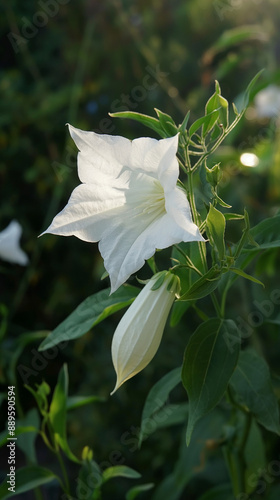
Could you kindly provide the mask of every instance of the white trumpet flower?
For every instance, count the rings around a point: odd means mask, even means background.
[[[140,138],[132,141],[120,136],[101,135],[76,129],[69,125],[70,133],[79,150],[78,159],[78,174],[82,184],[75,188],[65,208],[55,217],[50,226],[45,232],[64,236],[73,235],[87,242],[99,242],[99,249],[110,277],[112,293],[145,263],[154,253],[156,249],[163,249],[182,241],[186,242],[203,240],[198,228],[192,221],[190,207],[184,191],[177,186],[179,168],[176,153],[178,145],[178,135],[173,137],[160,140],[149,138]]]
[[[126,381],[145,368],[152,359],[156,353],[160,344],[167,318],[173,303],[176,295],[179,291],[179,278],[171,273],[165,271],[155,275],[144,287],[124,315],[118,325],[113,337],[112,344],[112,357],[113,363],[117,376],[116,384],[112,394]]]
[[[8,262],[16,264],[24,265],[28,265],[28,257],[24,251],[20,248],[19,241],[22,233],[22,229],[20,224],[14,219],[4,230],[0,232],[0,258]]]

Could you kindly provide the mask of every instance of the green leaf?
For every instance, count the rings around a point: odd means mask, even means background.
[[[215,80],[215,92],[209,99],[206,104],[205,109],[205,116],[209,115],[212,112],[218,110],[218,115],[222,124],[225,129],[228,123],[228,104],[226,100],[220,94],[221,90],[218,82]],[[212,119],[207,123],[203,123],[203,132],[202,134],[204,138],[208,132],[212,129],[216,122],[216,120]]]
[[[139,439],[141,438],[141,442],[139,441],[139,448],[142,443],[145,440],[159,429],[168,427],[180,424],[184,424],[187,422],[188,412],[188,403],[183,403],[177,404],[166,404],[152,415],[151,417],[143,421],[141,427],[141,433]]]
[[[67,398],[67,410],[72,410],[91,403],[98,402],[102,402],[106,401],[106,398],[99,396],[73,396]]]
[[[217,193],[215,193],[215,199],[219,204],[221,206],[227,208],[231,208],[232,206],[226,203],[222,198],[217,195]]]
[[[122,465],[118,466],[113,466],[106,469],[103,473],[103,482],[105,482],[112,479],[116,477],[125,477],[133,479],[137,479],[141,477],[141,473],[140,475],[137,471],[127,466]]]
[[[80,500],[85,500],[85,490],[86,492],[86,498],[91,499],[97,498],[95,496],[91,496],[95,491],[99,493],[103,482],[102,473],[97,463],[93,460],[83,460],[83,462],[79,472],[76,491],[77,499]]]
[[[218,96],[218,106],[220,110],[219,116],[220,114],[220,120],[225,130],[228,126],[229,122],[229,115],[228,106],[229,108],[228,102],[223,96],[219,95]]]
[[[241,109],[241,112],[243,112],[247,107],[250,101],[252,91],[255,84],[264,70],[263,69],[259,71],[250,82],[247,87],[244,93],[243,102]]]
[[[258,426],[253,419],[251,423],[250,430],[246,443],[244,451],[244,457],[246,465],[245,476],[245,490],[247,494],[252,494],[256,486],[255,479],[260,476],[266,465],[265,447],[262,435]]]
[[[237,341],[231,349],[229,349],[226,340],[227,330],[234,331],[234,335],[239,336],[235,323],[231,320],[214,319],[210,319],[199,326],[192,336],[185,351],[182,373],[182,382],[188,394],[189,400],[189,417],[187,431],[187,443],[188,445],[195,425],[198,420],[216,406],[226,391],[228,383],[237,363],[239,352],[239,344]]]
[[[39,409],[42,415],[46,415],[46,414],[48,410],[48,396],[50,392],[50,386],[44,381],[39,385],[37,385],[37,391],[35,390],[31,387],[27,385],[24,386],[31,392],[35,399],[37,403]]]
[[[254,239],[259,246],[258,246],[257,250],[260,250],[274,248],[280,248],[280,234],[279,230],[280,224],[280,215],[276,215],[276,216],[266,219],[261,222],[252,228],[251,228],[249,232],[250,236]],[[242,251],[247,251],[252,250],[252,248],[245,247]]]
[[[194,430],[193,437],[188,448],[186,445],[185,430],[183,431],[181,445],[179,449],[179,456],[172,473],[164,477],[163,481],[158,485],[152,497],[152,500],[162,500],[163,498],[169,500],[179,500],[187,498],[183,492],[190,481],[201,477],[202,472],[203,460],[205,453],[205,444],[209,438],[214,441],[221,439],[221,430],[225,422],[226,415],[221,408],[216,407],[212,412],[201,419],[197,424]]]
[[[174,121],[168,114],[162,112],[156,108],[155,109],[156,113],[158,117],[163,130],[165,131],[168,137],[171,136],[171,137],[177,134],[178,130]]]
[[[26,433],[22,433],[18,436],[17,441],[17,445],[23,452],[29,461],[35,464],[36,462],[35,442],[37,435],[39,432],[40,424],[40,420],[37,408],[33,408],[21,419],[17,421],[16,426],[25,427],[29,428],[34,426],[34,432]]]
[[[235,498],[232,492],[232,487],[230,483],[225,483],[214,487],[210,489],[205,493],[201,496],[200,496],[198,500],[235,500]]]
[[[182,123],[179,128],[180,132],[184,132],[186,130],[190,115],[190,111],[188,111]]]
[[[267,37],[264,32],[260,25],[247,25],[235,28],[224,31],[217,41],[205,54],[204,59],[208,62],[212,61],[213,57],[218,53],[244,41],[249,40],[265,40]]]
[[[192,304],[192,302],[190,301],[176,301],[173,305],[170,318],[170,325],[171,327],[175,327],[180,321],[182,317]]]
[[[181,379],[180,375],[181,371],[181,368],[176,368],[168,373],[155,384],[150,391],[147,397],[143,410],[142,414],[140,431],[139,438],[139,447],[141,444],[145,431],[145,426],[147,422],[151,419],[153,415],[163,407],[167,400],[171,391],[179,384]]]
[[[71,340],[80,337],[86,333],[92,328],[112,314],[131,304],[140,291],[139,288],[128,285],[124,285],[111,295],[109,288],[90,296],[84,301],[59,325],[54,329],[51,333],[42,343],[39,347],[39,351],[45,350],[58,344],[63,341]]]
[[[220,261],[224,260],[225,256],[225,245],[224,241],[225,229],[226,224],[224,215],[210,204],[210,209],[208,213],[206,221],[207,231],[208,236],[211,243],[217,250],[219,257]]]
[[[132,119],[153,130],[157,133],[163,138],[167,137],[167,136],[160,123],[156,118],[150,116],[135,112],[129,111],[123,111],[125,112],[109,113],[110,117],[125,118]]]
[[[207,130],[210,130],[208,125],[211,125],[211,129],[213,127],[219,116],[219,110],[215,110],[210,113],[209,114],[198,119],[190,126],[189,131],[189,135],[191,138],[193,134],[197,132],[197,130],[203,126],[205,126]]]
[[[24,433],[35,433],[37,432],[37,428],[29,425],[30,426],[17,426],[15,430],[15,436],[13,437],[17,437]],[[7,443],[7,438],[10,437],[8,430],[5,430],[0,433],[0,448],[6,445]]]
[[[187,292],[182,295],[178,300],[181,301],[197,300],[203,298],[211,293],[217,288],[221,274],[220,270],[213,267],[203,276],[196,281],[194,283]]]
[[[0,500],[4,500],[11,497],[28,491],[32,491],[36,488],[51,481],[55,480],[60,481],[58,477],[51,471],[45,468],[37,466],[28,466],[16,470],[16,484],[15,493],[8,490],[9,486],[5,478],[0,487]]]
[[[268,430],[280,434],[279,411],[277,399],[273,391],[269,370],[265,360],[252,350],[247,350],[240,353],[240,358],[236,369],[231,379],[230,384],[233,388],[237,396],[241,403],[246,405],[248,409],[255,417],[258,423],[259,423]]]
[[[60,371],[57,383],[55,387],[52,399],[50,406],[49,415],[50,423],[52,427],[55,437],[56,442],[61,448],[69,459],[77,463],[81,463],[80,462],[71,451],[68,445],[66,429],[67,407],[68,383],[68,373],[67,366],[65,363]]]
[[[126,500],[133,500],[137,497],[138,497],[140,493],[147,491],[153,488],[155,484],[151,483],[146,483],[148,484],[139,485],[134,487],[127,492],[126,496]]]
[[[223,214],[226,220],[239,220],[244,219],[244,215],[233,213],[225,213]]]
[[[263,286],[264,288],[264,284],[260,281],[252,276],[246,273],[242,270],[238,268],[231,267],[229,270],[234,273],[240,276],[257,284],[259,284]]]

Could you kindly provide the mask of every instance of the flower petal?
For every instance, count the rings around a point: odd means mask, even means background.
[[[176,136],[164,139],[158,140],[150,138],[139,138],[132,141],[131,155],[128,167],[135,171],[147,174],[157,179],[162,183],[163,187],[173,188],[176,184],[178,178],[179,172],[178,162],[176,158],[176,154],[178,146],[178,134]]]
[[[168,214],[173,218],[174,222],[184,230],[185,234],[181,241],[205,241],[200,233],[198,228],[193,222],[189,203],[186,194],[181,188],[177,187],[174,190],[165,192],[165,207]]]
[[[191,223],[189,232],[179,226],[169,214],[165,214],[155,220],[149,219],[149,214],[144,215],[137,217],[137,212],[132,210],[128,212],[125,206],[119,212],[119,218],[112,222],[108,221],[108,225],[102,236],[99,247],[102,256],[104,260],[104,264],[110,276],[112,293],[134,273],[138,271],[151,256],[155,253],[156,249],[163,249],[182,241],[196,241],[201,238],[197,226]]]
[[[100,240],[105,228],[104,223],[110,223],[118,213],[114,211],[125,204],[125,200],[124,193],[115,186],[101,185],[97,183],[95,185],[87,184],[81,184],[73,191],[66,207],[55,217],[47,230],[41,234],[50,233],[65,236],[73,235],[85,241],[92,242],[96,242]]]
[[[23,265],[27,265],[29,260],[25,252],[20,248],[19,241],[22,233],[22,229],[20,225],[17,221],[13,220],[7,227],[7,228],[0,233],[0,258],[8,262]]]
[[[119,175],[123,168],[123,166],[128,164],[131,152],[131,141],[123,137],[97,134],[94,132],[83,131],[74,127],[69,124],[69,131],[76,145],[82,154],[82,158],[79,157],[78,172],[81,182],[88,183],[96,183],[96,170],[106,173],[115,178]]]

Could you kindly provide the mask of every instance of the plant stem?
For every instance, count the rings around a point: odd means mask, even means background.
[[[193,216],[194,222],[199,228],[200,224],[199,216],[196,209],[194,194],[193,179],[193,172],[189,170],[188,177],[188,186],[189,200]],[[206,251],[205,243],[201,241],[197,241],[202,264],[204,272],[206,273],[207,272]]]
[[[212,302],[215,308],[217,314],[219,318],[223,318],[222,312],[216,296],[214,292],[213,291],[210,295]]]

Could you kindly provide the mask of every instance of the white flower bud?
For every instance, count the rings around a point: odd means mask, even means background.
[[[126,312],[118,325],[113,337],[112,344],[112,358],[117,377],[116,385],[111,395],[126,381],[145,368],[152,359],[156,353],[160,344],[163,332],[168,316],[176,295],[179,291],[179,278],[172,273],[164,271],[155,275],[144,287]]]

